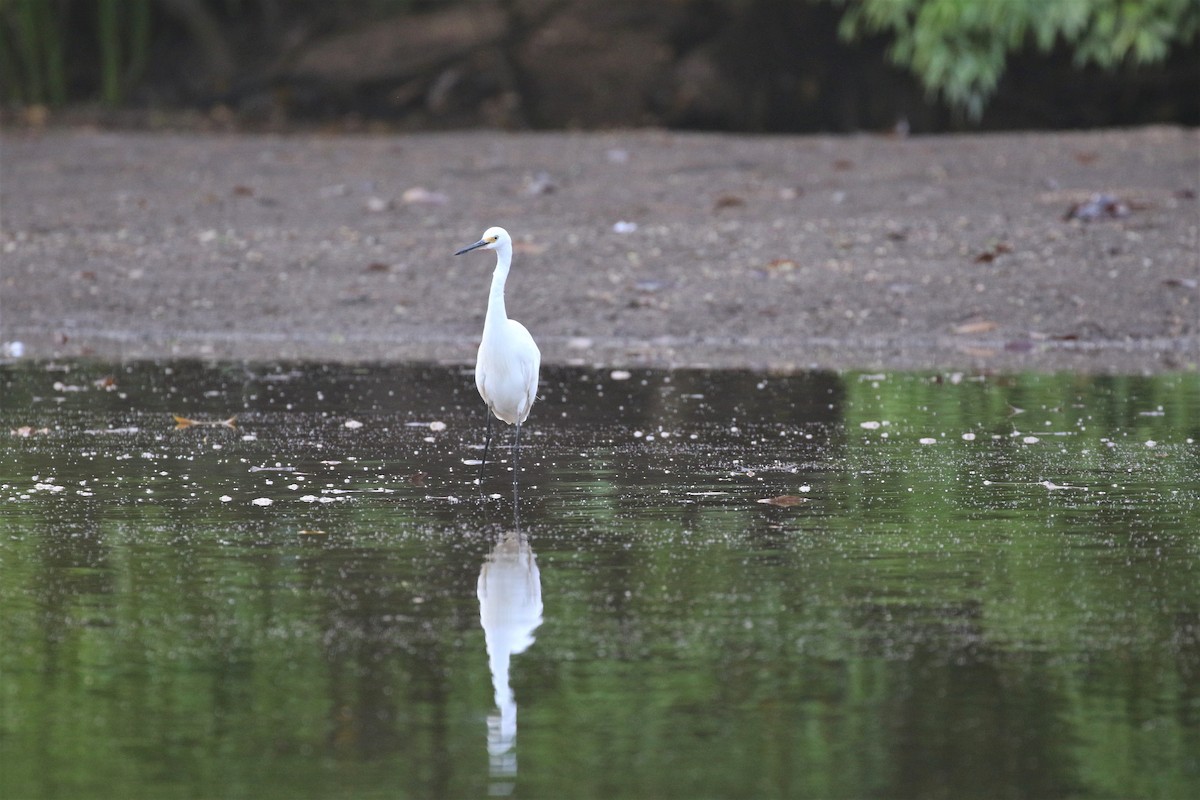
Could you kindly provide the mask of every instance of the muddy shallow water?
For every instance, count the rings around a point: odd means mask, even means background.
[[[36,362],[0,367],[0,764],[2,797],[357,797],[518,795],[547,797],[1190,796],[1200,791],[1200,376],[1136,376],[796,373],[550,369],[524,436],[515,507],[506,437],[476,487],[484,415],[468,371],[448,367]]]

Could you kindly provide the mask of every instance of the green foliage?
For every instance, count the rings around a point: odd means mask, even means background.
[[[307,26],[318,29],[345,25],[349,21],[420,10],[421,0],[365,0],[355,3],[329,3],[324,0],[292,0],[286,4],[271,0],[0,0],[0,97],[13,103],[57,105],[96,97],[111,107],[121,104],[146,73],[151,41],[164,30],[164,21],[170,20],[183,29],[191,44],[218,62],[237,37],[239,26],[252,28],[259,39],[278,38],[291,19],[305,19]]]
[[[58,105],[67,102],[70,91],[69,75],[97,71],[99,78],[100,97],[106,104],[117,105],[123,100],[128,90],[144,73],[151,34],[151,0],[95,0],[91,3],[72,0],[0,0],[0,68],[4,77],[2,94],[6,99],[17,103]]]
[[[1173,46],[1191,41],[1200,33],[1200,4],[1190,0],[916,0],[832,0],[846,8],[840,33],[849,40],[880,32],[895,37],[889,58],[913,72],[927,89],[978,119],[1004,72],[1009,54],[1031,46],[1045,53],[1061,42],[1072,49],[1077,66],[1094,65],[1109,69],[1125,64],[1146,64],[1164,61]]]
[[[63,102],[66,96],[65,61],[63,42],[63,27],[60,12],[63,3],[54,3],[43,0],[0,0],[0,73],[4,76],[5,92],[10,98],[19,102]]]

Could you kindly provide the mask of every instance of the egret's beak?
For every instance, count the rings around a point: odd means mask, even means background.
[[[455,255],[460,255],[484,246],[489,243],[485,240],[480,239],[480,241],[461,249],[456,252]]]

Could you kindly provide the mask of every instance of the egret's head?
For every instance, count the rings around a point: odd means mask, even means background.
[[[505,229],[494,226],[487,229],[479,241],[456,252],[455,255],[459,255],[477,249],[494,250],[506,244],[511,242],[511,238]]]

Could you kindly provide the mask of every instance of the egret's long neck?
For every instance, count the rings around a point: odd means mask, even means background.
[[[495,326],[507,319],[504,295],[505,286],[511,264],[512,252],[511,245],[506,243],[497,250],[497,262],[492,279],[489,299],[485,321],[485,328]]]

